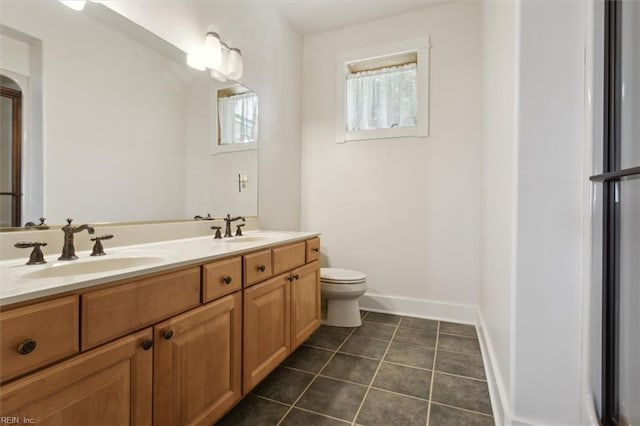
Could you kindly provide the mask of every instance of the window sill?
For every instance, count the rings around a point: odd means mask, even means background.
[[[215,144],[212,150],[212,155],[224,154],[227,153],[240,152],[244,151],[257,150],[257,141],[252,143],[248,143],[223,145]]]
[[[417,128],[415,126],[411,127],[366,130],[345,132],[338,136],[337,143],[344,143],[352,141],[359,141],[385,139],[398,138],[414,137],[418,136]]]

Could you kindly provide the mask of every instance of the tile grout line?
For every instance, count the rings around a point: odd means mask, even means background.
[[[448,404],[439,402],[433,402],[434,404],[443,406],[454,409],[484,416],[493,418],[493,414],[481,413],[483,412],[468,409]]]
[[[441,349],[441,351],[450,353],[463,355],[470,356],[478,358],[482,358],[482,355],[470,354],[472,353],[449,350]],[[412,343],[400,342],[395,342],[400,344],[416,346],[422,349],[430,349],[435,351],[435,348],[433,347]],[[317,346],[304,344],[301,346],[304,346],[315,349],[322,350],[329,352],[333,352],[333,350]],[[357,354],[354,354],[346,352],[341,352],[341,353],[355,356],[368,359],[377,360],[373,358]],[[379,339],[366,337],[354,336],[355,337],[375,340],[380,341],[386,341],[386,339]],[[403,363],[398,365],[404,365]],[[414,330],[419,330],[417,329],[411,329]],[[415,368],[420,368],[419,366]],[[429,370],[428,368],[425,370]]]
[[[325,414],[320,413],[306,408],[300,407],[293,407],[292,405],[267,397],[257,394],[253,395],[257,398],[264,399],[264,400],[288,407],[291,407],[314,414],[319,416],[326,417],[331,419],[338,420],[346,424],[350,424],[346,420],[335,417]]]
[[[306,387],[302,391],[283,416],[278,422],[276,426],[279,426],[293,409],[294,407],[306,392],[316,380],[320,376],[320,372],[322,372],[335,356],[338,352],[338,351],[347,341],[358,328],[354,328],[344,339],[342,343],[334,350],[330,358],[325,362]]]
[[[431,375],[431,380],[429,394],[429,401],[428,405],[427,414],[426,426],[428,426],[430,421],[430,416],[431,406],[433,398],[433,388],[435,377],[435,369],[437,357],[438,347],[438,343],[440,331],[440,322],[439,320],[436,332],[436,340],[434,352],[434,356]]]
[[[387,354],[392,342],[395,337],[397,332],[400,327],[401,317],[398,321],[398,324],[396,324],[394,332],[379,362],[375,372],[372,377],[362,400],[350,425],[354,426],[368,395],[378,373]]]

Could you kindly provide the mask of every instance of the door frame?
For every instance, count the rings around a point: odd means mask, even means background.
[[[1,192],[0,195],[10,195],[12,199],[12,222],[11,226],[21,226],[22,216],[22,115],[22,92],[18,90],[2,86],[0,86],[0,96],[8,98],[12,100],[12,179],[11,192]]]

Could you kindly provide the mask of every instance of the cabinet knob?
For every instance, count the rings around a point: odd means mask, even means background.
[[[257,268],[257,270],[261,271],[259,272],[264,272],[266,270],[266,266],[264,265],[258,265]]]
[[[232,282],[232,278],[231,276],[227,276],[222,279],[222,280],[224,283],[228,285],[229,284]]]
[[[319,248],[312,248],[311,250],[314,252],[318,253],[319,252]]]
[[[173,332],[171,329],[167,329],[169,330],[165,330],[162,335],[167,340],[171,339],[172,338],[174,333]]]
[[[147,339],[143,341],[142,346],[143,350],[147,351],[153,347],[153,340],[149,339]]]
[[[26,355],[32,352],[33,352],[36,347],[36,341],[32,339],[26,339],[26,340],[19,344],[17,350],[19,354]]]
[[[299,275],[297,274],[293,274],[292,277],[293,280],[297,280],[299,279]]]

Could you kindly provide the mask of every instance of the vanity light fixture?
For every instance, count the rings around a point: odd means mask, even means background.
[[[237,80],[242,77],[243,71],[243,63],[240,49],[236,48],[231,48],[229,51],[228,73],[227,75],[229,79],[233,80]]]
[[[243,63],[240,49],[230,47],[225,43],[221,41],[219,34],[209,31],[206,35],[204,44],[192,50],[187,56],[187,64],[191,67],[200,70],[209,69],[211,77],[219,81],[238,80],[243,75]]]
[[[213,32],[208,32],[206,35],[204,44],[203,49],[203,55],[205,56],[206,66],[208,68],[214,68],[220,65],[222,57],[222,48],[221,44],[220,37],[217,33]]]
[[[86,4],[86,0],[60,0],[60,2],[64,4],[66,6],[77,11],[79,11],[83,10]]]

